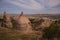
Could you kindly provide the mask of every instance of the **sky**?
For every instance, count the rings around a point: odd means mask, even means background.
[[[21,12],[22,11],[26,14],[43,14],[41,13],[48,14],[46,13],[51,14],[55,14],[60,13],[60,0],[0,0],[0,14],[4,12],[5,11],[11,14],[17,14]]]

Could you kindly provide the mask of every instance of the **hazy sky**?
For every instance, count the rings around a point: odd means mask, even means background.
[[[27,14],[32,13],[30,14],[37,13],[60,13],[60,0],[0,0],[0,13],[4,13],[2,12],[6,11],[10,13],[20,13],[22,11],[25,13],[29,13]]]

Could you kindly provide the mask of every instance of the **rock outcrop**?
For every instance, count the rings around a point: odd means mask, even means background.
[[[2,25],[3,27],[12,28],[12,25],[10,17],[5,11],[3,15],[3,20]]]
[[[23,15],[23,12],[21,12],[21,13],[17,20],[16,21],[16,27],[15,28],[22,31],[31,31],[32,30],[30,21],[29,20],[26,16]]]
[[[49,27],[51,25],[52,21],[48,18],[44,18],[44,22],[40,25],[43,27]]]

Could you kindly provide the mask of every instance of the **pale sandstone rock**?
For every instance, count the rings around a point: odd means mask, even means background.
[[[31,31],[32,30],[30,21],[29,20],[26,16],[23,15],[23,12],[21,12],[21,13],[17,20],[16,21],[16,27],[15,28],[19,30],[27,32],[25,31]]]
[[[12,25],[10,17],[7,13],[6,15],[6,12],[4,12],[3,17],[3,27],[12,28]]]

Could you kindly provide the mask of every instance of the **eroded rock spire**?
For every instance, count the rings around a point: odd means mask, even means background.
[[[23,15],[23,13],[22,11],[18,19],[17,20],[16,28],[22,31],[31,31],[32,30],[30,21],[29,20],[26,16]]]
[[[3,17],[3,25],[2,23],[3,27],[12,28],[12,25],[10,17],[6,12],[4,12]]]

